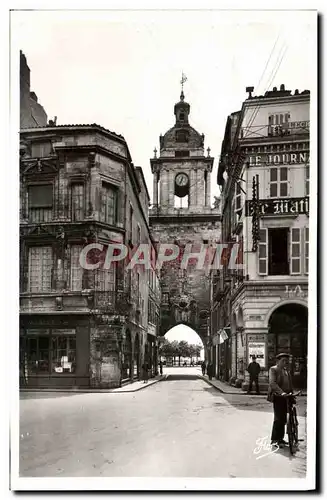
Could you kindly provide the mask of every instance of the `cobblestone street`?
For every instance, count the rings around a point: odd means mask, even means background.
[[[271,406],[266,400],[266,396],[249,396],[242,394],[224,394],[197,377],[200,372],[198,368],[180,369],[166,369],[167,379],[137,392],[115,393],[62,393],[54,392],[22,393],[20,407],[20,475],[32,477],[47,476],[58,477],[89,476],[116,477],[120,476],[185,477],[281,477],[304,477],[306,469],[305,441],[300,442],[299,450],[294,457],[290,457],[288,448],[269,454],[267,450],[255,453],[257,439],[267,437],[269,443],[273,416]],[[306,397],[298,400],[299,434],[302,439],[305,433],[305,411]]]

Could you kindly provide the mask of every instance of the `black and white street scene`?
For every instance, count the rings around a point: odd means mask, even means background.
[[[19,371],[19,427],[13,431],[18,440],[16,484],[45,490],[68,478],[112,478],[160,478],[160,483],[171,478],[224,480],[253,479],[252,489],[313,489],[315,485],[315,399],[316,367],[315,272],[316,186],[315,138],[309,135],[316,106],[316,11],[307,11],[31,11],[11,11],[11,58],[19,91],[19,187],[19,327],[16,358]]]

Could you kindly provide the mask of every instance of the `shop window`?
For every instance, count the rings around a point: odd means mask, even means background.
[[[28,370],[28,374],[35,374],[40,373],[49,372],[49,335],[45,336],[39,335],[41,336],[32,336],[26,338],[26,355]]]
[[[291,274],[300,274],[301,270],[301,265],[300,267],[301,262],[300,249],[301,244],[300,235],[300,228],[291,228],[291,236],[290,247],[291,253],[290,251],[291,257],[290,261],[291,263]]]
[[[116,224],[117,214],[117,190],[113,187],[106,183],[102,183],[101,196],[101,202],[100,221],[113,225]]]
[[[275,228],[268,230],[268,275],[289,275],[288,250],[288,235],[289,231],[288,228]]]
[[[52,279],[53,263],[52,246],[43,246],[41,247],[31,247],[29,250],[29,269],[28,274],[29,286],[28,288],[31,293],[46,292],[51,291],[52,287]]]
[[[77,183],[72,185],[71,192],[72,200],[71,198],[72,216],[72,220],[75,221],[79,221],[84,219],[84,203],[85,199],[84,192],[84,184],[80,183]]]
[[[270,193],[270,197],[274,198],[279,197],[288,197],[288,169],[285,167],[278,168],[272,167],[274,168],[270,168],[270,181],[269,185]]]
[[[83,272],[83,268],[80,264],[80,255],[83,247],[80,245],[71,245],[71,251],[70,274],[71,282],[70,286],[72,291],[82,291]]]
[[[74,373],[76,366],[76,335],[66,336],[62,335],[52,336],[52,351],[51,356],[52,368],[52,372],[59,373]]]
[[[28,207],[29,221],[33,223],[47,222],[51,221],[52,217],[53,205],[53,184],[43,184],[41,185],[30,185],[28,188]]]

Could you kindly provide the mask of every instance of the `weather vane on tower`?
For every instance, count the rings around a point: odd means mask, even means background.
[[[181,87],[181,100],[185,99],[184,98],[183,89],[184,84],[187,80],[187,79],[186,75],[182,72],[182,77],[180,81],[182,89]]]

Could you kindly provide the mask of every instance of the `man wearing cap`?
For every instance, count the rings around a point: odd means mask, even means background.
[[[253,383],[255,384],[256,390],[256,394],[260,394],[259,388],[259,384],[258,380],[261,369],[261,368],[258,362],[256,362],[256,358],[254,354],[252,357],[252,361],[248,366],[247,370],[249,374],[250,378],[249,387],[247,393],[250,394],[252,390]]]
[[[291,376],[287,368],[290,355],[286,353],[281,353],[276,356],[277,361],[276,365],[271,367],[269,371],[269,384],[267,400],[273,403],[274,415],[274,419],[271,438],[271,444],[277,444],[280,448],[287,444],[284,440],[285,429],[285,425],[287,421],[287,400],[286,396],[293,391],[292,385]]]

